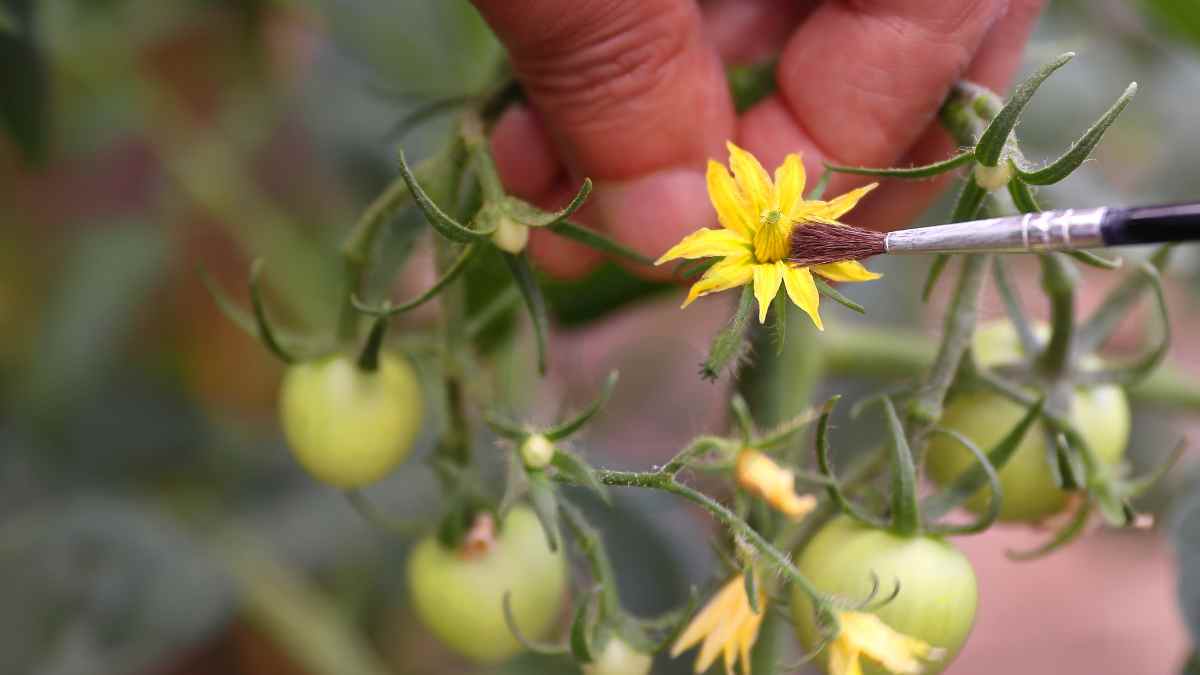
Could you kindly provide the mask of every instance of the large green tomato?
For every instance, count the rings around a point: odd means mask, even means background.
[[[387,474],[410,453],[422,419],[423,401],[418,377],[410,364],[401,356],[381,352],[377,370],[369,372],[360,369],[352,357],[340,356],[290,366],[283,379],[280,402],[283,428],[294,456],[315,478],[340,488],[354,488],[373,482]]]
[[[543,531],[535,515],[527,508],[517,507],[510,512],[488,548],[467,555],[446,548],[432,535],[416,544],[408,563],[408,581],[413,609],[424,625],[448,647],[478,664],[498,664],[523,649],[505,623],[502,601],[506,592],[511,592],[511,606],[517,627],[530,639],[543,639],[557,622],[562,610],[567,577],[566,561],[562,555],[549,550]]]
[[[899,593],[892,601],[872,611],[890,628],[946,651],[940,660],[929,663],[923,674],[936,675],[946,668],[964,645],[974,622],[978,599],[975,574],[966,557],[942,538],[927,536],[902,537],[888,531],[866,527],[842,515],[826,525],[799,554],[796,567],[821,591],[842,597],[852,602],[866,598],[872,587],[872,572],[880,579],[879,600],[891,593],[897,580],[900,585]],[[820,641],[811,602],[803,592],[794,588],[792,607],[797,636],[806,649],[814,649]],[[883,675],[887,672],[863,656],[864,673]]]
[[[1000,519],[1007,521],[1038,521],[1061,511],[1066,506],[1067,494],[1055,485],[1047,463],[1046,440],[1041,423],[1036,423],[1027,433],[1015,453],[999,473],[1003,495]],[[1070,413],[1072,421],[1090,447],[1103,462],[1114,465],[1120,462],[1129,439],[1131,420],[1128,402],[1122,389],[1114,384],[1075,390]],[[1025,409],[997,393],[976,391],[957,396],[950,401],[944,412],[940,425],[959,431],[986,452],[1005,436],[1025,414]],[[993,322],[980,327],[973,342],[979,364],[988,367],[1017,362],[1019,356],[1019,344],[1013,327],[1007,322]],[[929,475],[940,484],[949,483],[976,462],[974,456],[953,439],[939,433],[931,439],[928,452]],[[982,513],[987,507],[991,489],[984,488],[966,502],[967,508]]]

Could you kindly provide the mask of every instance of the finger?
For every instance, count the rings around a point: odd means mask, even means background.
[[[964,0],[956,3],[939,0],[843,0],[823,3],[795,33],[781,57],[778,74],[779,93],[750,110],[743,118],[738,137],[767,161],[778,163],[787,152],[804,151],[808,170],[818,171],[822,160],[845,164],[876,166],[888,165],[901,157],[935,117],[949,86],[962,74],[1003,7],[1001,0]],[[850,179],[841,178],[837,188],[849,183]]]
[[[578,179],[586,175],[596,181],[595,210],[608,232],[649,256],[659,254],[686,232],[716,221],[710,209],[686,209],[664,218],[663,209],[645,208],[642,200],[666,197],[674,203],[707,205],[702,170],[706,158],[720,156],[723,142],[732,135],[734,117],[719,58],[704,36],[699,10],[693,0],[580,0],[565,5],[558,0],[475,0],[475,4],[508,48],[516,72],[570,173]]]
[[[705,29],[722,60],[727,63],[743,64],[763,61],[776,55],[780,52],[797,26],[813,11],[818,4],[816,0],[712,0],[702,5]]]
[[[564,168],[556,157],[552,144],[535,112],[521,104],[514,104],[505,111],[492,129],[491,146],[498,170],[506,189],[512,194],[530,201],[546,196],[560,178],[564,177]]]
[[[1000,92],[1007,90],[1021,61],[1021,55],[1043,7],[1045,0],[1012,0],[1004,16],[991,31],[964,77]],[[873,198],[854,211],[848,221],[863,226],[886,230],[902,227],[920,215],[947,187],[954,177],[954,172],[928,181],[888,181],[872,194]],[[912,151],[898,162],[896,166],[912,166],[932,163],[949,157],[957,148],[957,142],[935,121],[915,145]]]

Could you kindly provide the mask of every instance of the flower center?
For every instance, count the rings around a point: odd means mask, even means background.
[[[789,252],[789,237],[792,227],[791,223],[785,220],[782,213],[777,210],[772,210],[763,214],[760,220],[760,224],[753,236],[754,251],[757,262],[762,263],[775,262],[786,258]]]

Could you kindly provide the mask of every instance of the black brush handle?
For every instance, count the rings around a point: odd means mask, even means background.
[[[1109,209],[1101,225],[1101,235],[1106,246],[1130,245],[1200,240],[1200,202],[1168,205],[1136,207],[1122,209]]]

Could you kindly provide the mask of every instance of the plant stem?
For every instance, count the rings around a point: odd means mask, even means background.
[[[1048,344],[1038,359],[1038,366],[1042,372],[1051,378],[1061,378],[1070,366],[1075,322],[1074,301],[1074,290],[1077,273],[1061,254],[1048,254],[1040,256],[1042,269],[1042,286],[1050,301],[1051,313],[1051,335]]]

